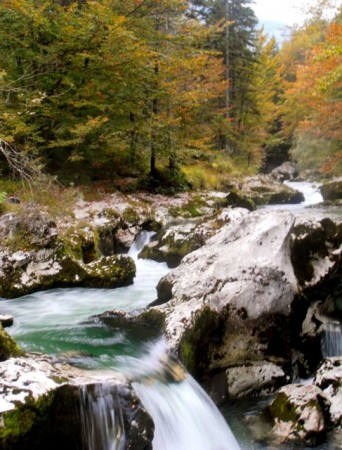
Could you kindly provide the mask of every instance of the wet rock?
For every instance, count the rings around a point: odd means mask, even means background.
[[[322,185],[320,189],[324,200],[337,200],[342,199],[342,178],[339,178],[339,179],[331,181]]]
[[[243,182],[239,183],[237,186],[241,193],[249,198],[257,205],[289,204],[297,204],[304,201],[304,197],[302,193],[290,188],[282,183],[277,182],[267,175],[254,177],[246,177]]]
[[[313,385],[307,385],[293,384],[282,387],[279,391],[276,397],[269,407],[269,411],[274,420],[274,424],[273,433],[279,437],[282,442],[289,441],[301,441],[311,445],[316,445],[324,440],[329,422],[329,401],[321,389]]]
[[[329,412],[331,422],[336,426],[342,426],[342,356],[339,357],[332,357],[324,359],[316,372],[314,380],[314,384],[323,390],[324,393],[330,402]]]
[[[4,328],[12,326],[14,322],[13,316],[6,314],[0,314],[0,325]]]
[[[4,450],[28,450],[33,448],[37,450],[57,449],[73,450],[77,448],[90,449],[100,436],[95,437],[94,433],[102,431],[96,428],[97,424],[103,429],[103,417],[113,414],[116,437],[122,436],[123,448],[133,448],[139,450],[147,450],[152,448],[154,426],[151,418],[146,412],[127,381],[121,374],[110,371],[86,371],[55,363],[51,357],[33,354],[25,358],[13,358],[0,364],[0,415],[3,425],[0,429],[0,447]],[[92,426],[88,426],[87,418],[91,413]],[[101,409],[101,405],[110,409],[110,411]]]
[[[273,391],[283,384],[286,377],[284,371],[278,365],[265,361],[259,361],[259,362],[247,364],[226,369],[228,397],[235,398],[247,396],[250,394],[265,394]]]
[[[253,360],[263,360],[266,354],[284,357],[287,353],[286,333],[279,334],[277,330],[281,323],[284,328],[291,309],[291,304],[297,291],[297,284],[290,260],[290,233],[294,220],[291,214],[283,211],[275,213],[257,212],[241,214],[220,229],[217,234],[208,240],[204,246],[184,257],[180,265],[161,280],[157,287],[158,297],[165,304],[151,308],[165,316],[165,327],[167,338],[189,370],[199,376],[212,370],[219,370]]]

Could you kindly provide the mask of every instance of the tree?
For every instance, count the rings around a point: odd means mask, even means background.
[[[2,116],[2,135],[33,152],[37,149],[48,169],[55,171],[65,167],[67,160],[71,167],[79,161],[94,166],[100,166],[108,160],[108,154],[112,154],[119,134],[123,134],[130,125],[128,112],[136,99],[139,104],[139,84],[145,77],[147,52],[143,42],[139,42],[125,26],[125,18],[117,14],[109,0],[81,4],[73,2],[66,6],[51,0],[44,2],[29,0],[9,0],[0,6],[0,48],[2,72],[1,84],[2,100],[0,104]]]
[[[257,43],[256,28],[257,20],[253,11],[250,7],[252,0],[198,0],[193,2],[195,11],[209,24],[221,24],[221,28],[209,42],[209,46],[221,52],[225,66],[225,77],[227,81],[227,87],[224,96],[221,100],[220,106],[224,113],[225,120],[216,118],[217,131],[221,130],[221,135],[218,139],[221,148],[225,148],[227,153],[238,155],[241,149],[240,144],[246,131],[246,114],[254,108],[252,96],[250,96],[256,60],[256,47]]]
[[[340,171],[342,155],[341,149],[342,131],[341,65],[342,59],[342,23],[340,11],[334,19],[330,21],[316,16],[305,24],[303,28],[296,31],[287,47],[293,48],[298,45],[299,38],[306,43],[305,49],[300,58],[293,59],[291,66],[292,75],[285,80],[285,98],[283,109],[285,132],[295,137],[293,153],[299,161],[303,168],[314,167],[323,171]],[[317,31],[313,36],[312,30]],[[311,156],[307,156],[311,150]]]

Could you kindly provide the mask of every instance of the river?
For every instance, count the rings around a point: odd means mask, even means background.
[[[134,386],[138,396],[154,420],[156,428],[153,444],[154,450],[234,450],[240,448],[244,450],[284,448],[299,448],[286,446],[269,447],[264,443],[255,441],[255,437],[246,425],[246,420],[260,410],[261,405],[265,400],[236,402],[222,408],[223,416],[208,396],[190,375],[186,373],[178,382],[168,382],[169,377],[164,378],[165,364],[161,364],[167,357],[167,348],[162,338],[136,329],[126,329],[106,325],[92,317],[107,310],[118,309],[131,312],[142,308],[155,299],[156,295],[155,287],[161,277],[169,271],[166,264],[137,258],[137,254],[150,237],[149,233],[143,233],[130,251],[130,255],[136,260],[137,272],[133,285],[117,289],[56,289],[44,292],[38,292],[13,300],[1,300],[0,307],[1,313],[11,314],[15,319],[15,324],[9,331],[24,350],[48,353],[68,362],[89,369],[121,370],[136,380]],[[295,214],[302,214],[305,206],[310,206],[322,200],[317,188],[303,182],[292,187],[306,191],[306,200],[304,204],[291,206]],[[121,448],[122,440],[116,445],[106,434],[99,445],[89,444],[89,450],[115,450]],[[111,417],[109,413],[99,412],[98,405],[94,409],[98,417]],[[106,400],[100,404],[105,408],[113,408],[113,404]],[[147,378],[155,380],[152,384],[143,382]],[[312,210],[316,213],[326,215],[326,211]],[[259,422],[259,434],[265,425]],[[113,426],[102,426],[109,429],[113,432]],[[230,427],[236,435],[239,445],[232,433]],[[89,440],[97,442],[92,435]],[[87,423],[92,420],[86,415]],[[277,208],[288,208],[283,205]],[[329,449],[323,445],[321,449]]]

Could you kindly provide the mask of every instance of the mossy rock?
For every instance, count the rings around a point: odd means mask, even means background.
[[[1,324],[0,326],[0,361],[4,361],[10,358],[11,357],[21,356],[23,353],[18,346],[11,336],[6,332],[2,326]]]
[[[50,450],[74,450],[81,449],[81,428],[79,408],[80,400],[80,393],[77,387],[65,385],[40,397],[37,401],[31,398],[27,398],[25,404],[18,405],[16,409],[5,413],[4,418],[4,427],[0,429],[0,448],[3,450],[44,450],[48,448]]]
[[[132,283],[136,272],[135,264],[133,259],[127,256],[111,256],[107,257],[103,257],[99,260],[87,265],[86,268],[86,273],[82,281],[82,286],[102,288],[113,288],[128,285]]]
[[[139,254],[139,258],[146,259],[151,259],[158,262],[166,262],[169,268],[174,268],[178,266],[184,256],[204,245],[205,240],[201,234],[191,234],[188,238],[184,237],[183,239],[175,240],[172,232],[164,239],[162,236],[159,242],[155,241],[145,246]]]
[[[187,328],[182,337],[179,347],[179,355],[180,359],[189,372],[196,378],[201,377],[208,371],[212,345],[215,345],[222,338],[222,330],[220,330],[220,319],[217,313],[208,307],[206,307],[199,312],[198,312],[191,327]]]
[[[232,189],[226,197],[217,204],[217,206],[224,207],[230,206],[236,208],[236,207],[245,208],[249,210],[250,211],[254,211],[256,208],[254,201],[252,199],[245,196],[240,193],[236,192],[238,191],[234,189]]]
[[[298,412],[298,409],[293,403],[289,402],[288,396],[284,393],[280,392],[276,397],[269,407],[269,409],[271,416],[283,421],[288,422],[288,421],[295,422],[299,419],[300,415]]]
[[[340,180],[333,181],[322,185],[320,189],[322,195],[324,200],[337,200],[342,199],[342,179],[338,179]]]
[[[298,204],[304,201],[305,199],[303,193],[296,191],[292,189],[288,189],[290,190],[285,190],[282,192],[273,193],[269,196],[267,204],[271,205],[286,204]]]
[[[18,405],[15,409],[4,414],[4,426],[0,428],[0,450],[82,450],[90,448],[83,432],[84,427],[82,423],[82,405],[88,407],[89,398],[86,394],[96,391],[96,384],[91,384],[81,388],[77,386],[65,384],[35,400],[27,397],[25,404]],[[131,390],[125,386],[108,386],[114,402],[115,415],[120,417],[120,430],[125,436],[125,448],[133,448],[137,450],[151,450],[154,428],[152,420]]]

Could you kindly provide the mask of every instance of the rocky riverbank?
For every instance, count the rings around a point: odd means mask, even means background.
[[[135,272],[134,260],[124,254],[142,229],[158,231],[153,242],[142,251],[141,256],[167,262],[174,269],[157,285],[158,297],[149,308],[133,316],[114,311],[110,317],[120,316],[120,320],[146,323],[163,330],[171,349],[194,376],[203,383],[216,401],[272,392],[281,386],[316,374],[315,399],[325,398],[321,416],[311,414],[301,403],[302,391],[294,387],[279,393],[281,400],[286,397],[303,411],[284,418],[281,410],[292,407],[279,406],[279,401],[269,409],[276,423],[292,421],[273,430],[277,436],[284,430],[284,439],[299,439],[312,443],[320,441],[329,427],[341,427],[341,416],[338,404],[341,394],[341,373],[328,383],[324,377],[329,370],[324,368],[321,338],[326,320],[340,320],[342,222],[326,218],[315,221],[297,218],[287,211],[255,211],[255,205],[301,201],[302,196],[265,176],[234,183],[227,193],[183,193],[173,198],[142,193],[135,195],[112,194],[99,202],[79,201],[72,215],[54,217],[32,205],[23,206],[20,212],[0,216],[0,296],[9,298],[26,294],[32,291],[64,286],[115,287],[132,283]],[[66,367],[55,369],[55,361],[46,361],[48,385],[37,396],[60,389],[59,385],[82,384],[80,374],[75,378]],[[12,363],[31,367],[40,357],[8,359],[11,355],[18,357],[20,351],[5,334],[0,343],[10,342],[0,364],[3,374],[19,372],[6,367]],[[1,381],[3,402],[10,402],[11,393],[19,387]],[[24,394],[19,402],[27,404],[32,396]],[[341,366],[339,360],[324,363],[336,367]],[[317,439],[310,438],[314,421]],[[147,432],[143,426],[140,432],[151,437],[151,426]],[[99,321],[108,319],[107,313],[99,317]]]

